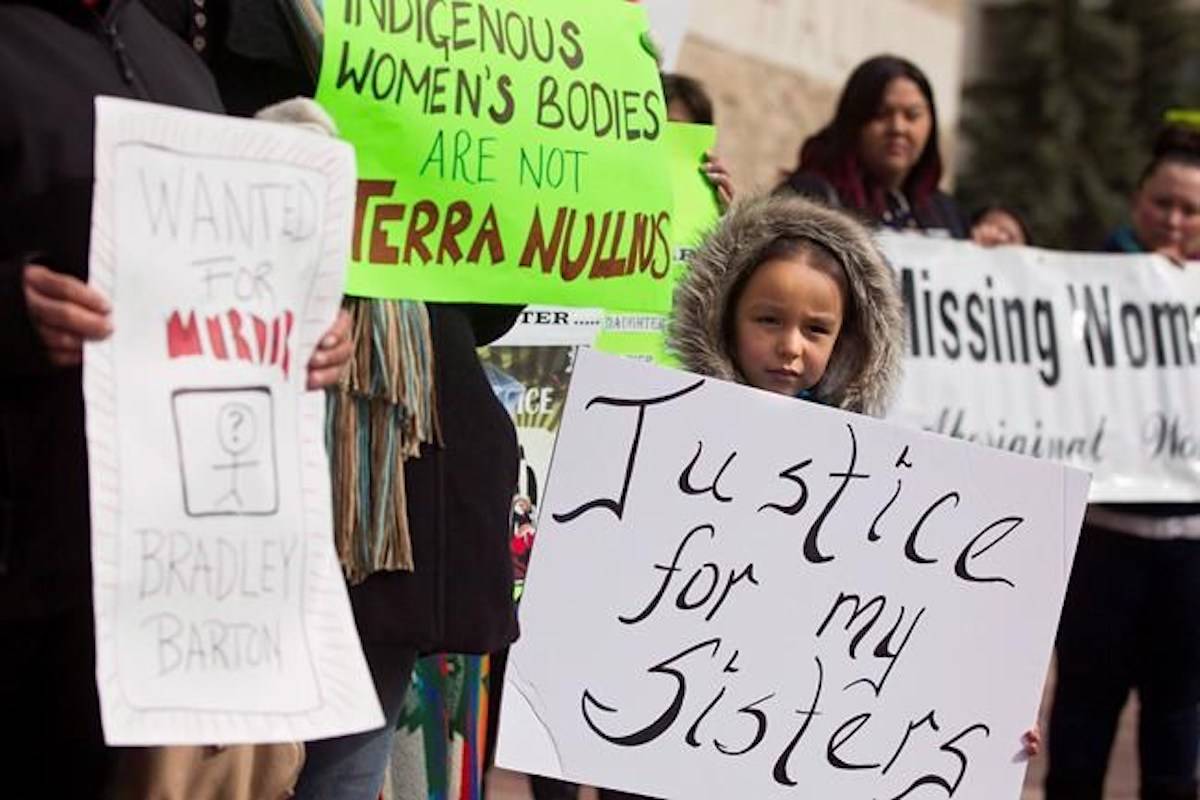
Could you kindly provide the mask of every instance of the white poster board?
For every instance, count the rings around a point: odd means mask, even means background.
[[[592,346],[602,329],[605,314],[601,309],[530,305],[522,310],[512,328],[490,346],[498,347]]]
[[[113,336],[85,348],[84,375],[90,479],[98,682],[105,739],[111,745],[204,744],[306,740],[366,730],[384,723],[359,643],[332,538],[329,466],[324,447],[324,393],[305,391],[307,360],[338,311],[348,254],[355,175],[353,151],[347,144],[298,129],[102,97],[97,100],[96,173],[89,279],[113,302]]]
[[[971,445],[756,390],[581,350],[571,386],[520,614],[523,635],[509,654],[497,762],[507,768],[666,798],[900,797],[914,785],[978,800],[1016,799],[1024,771],[1020,735],[1033,725],[1086,496],[1087,476],[1078,470]]]

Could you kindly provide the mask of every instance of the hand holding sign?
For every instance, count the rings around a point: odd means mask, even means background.
[[[348,312],[343,309],[339,311],[336,321],[320,340],[308,364],[307,388],[311,390],[326,388],[337,383],[352,355],[354,343],[351,334],[351,321]]]
[[[111,304],[101,292],[72,276],[59,273],[37,264],[28,264],[23,270],[23,290],[30,317],[46,349],[51,363],[57,366],[75,366],[82,362],[82,345],[84,341],[101,341],[112,333]]]

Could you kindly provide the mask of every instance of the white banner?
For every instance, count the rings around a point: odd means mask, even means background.
[[[1021,734],[1033,724],[1086,496],[1087,476],[1078,470],[983,448],[776,395],[582,350],[575,367],[521,610],[523,636],[511,650],[504,687],[498,763],[512,769],[669,798],[904,797],[921,787],[978,800],[1018,798],[1022,779]]]
[[[305,391],[307,360],[338,311],[347,261],[355,175],[353,151],[342,142],[297,129],[101,97],[97,102],[96,173],[89,279],[113,301],[113,336],[85,349],[84,377],[90,478],[98,682],[105,739],[112,745],[209,744],[305,740],[361,731],[383,724],[333,545],[328,462],[324,447],[325,394]]]
[[[1092,501],[1200,501],[1200,449],[1195,412],[1200,383],[1200,264],[1181,269],[1156,256],[1066,253],[1007,247],[984,249],[973,244],[891,234],[881,241],[896,270],[909,312],[908,349],[903,385],[890,417],[910,425],[1012,451],[1073,464],[1093,472]]]
[[[892,421],[1035,457],[1065,462],[1093,472],[1092,502],[1200,502],[1200,424],[1194,413],[1200,390],[1200,264],[1180,268],[1153,256],[1053,252],[1029,248],[981,248],[969,243],[890,233],[881,237],[909,310],[904,380],[892,406]],[[539,309],[528,313],[508,337],[515,344],[581,344],[571,332],[589,312]]]

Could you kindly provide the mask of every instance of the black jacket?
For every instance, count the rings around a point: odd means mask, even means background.
[[[0,0],[0,213],[0,615],[0,620],[29,618],[86,606],[91,600],[88,484],[80,369],[52,367],[28,316],[21,285],[23,265],[34,261],[86,280],[93,176],[94,97],[99,94],[129,97],[209,111],[222,111],[214,83],[202,63],[135,0],[112,0],[103,16],[87,11],[79,0],[43,0],[35,5]]]
[[[426,651],[489,652],[503,647],[516,636],[510,542],[512,500],[516,486],[518,455],[514,426],[489,386],[475,349],[501,336],[514,323],[520,308],[513,306],[429,304],[439,419],[444,447],[424,447],[421,457],[404,464],[415,572],[377,573],[349,591],[361,639],[383,643],[413,646]],[[274,2],[274,22],[271,13],[259,8],[253,15],[232,7],[231,0],[205,0],[208,18],[203,56],[212,70],[226,106],[233,113],[249,114],[262,107],[297,94],[312,95],[315,87],[298,59],[298,51],[285,40],[290,34],[285,19]],[[197,35],[190,0],[149,0],[149,7],[186,42]],[[253,24],[253,34],[234,30],[240,16],[244,24]]]
[[[945,231],[951,238],[964,239],[971,237],[969,221],[953,198],[939,189],[930,195],[925,202],[912,208],[912,219],[921,231]],[[790,191],[825,203],[831,206],[862,214],[862,210],[847,207],[833,186],[821,176],[810,172],[794,172],[778,187],[778,191]],[[863,219],[867,224],[891,227],[887,221],[870,217]]]
[[[474,349],[494,339],[514,324],[519,307],[429,304],[436,370],[435,378],[443,447],[423,447],[421,457],[404,464],[415,571],[377,573],[349,591],[360,636],[365,640],[415,646],[425,651],[482,653],[501,649],[516,637],[512,565],[509,551],[512,501],[517,481],[518,451],[513,423],[492,391]]]

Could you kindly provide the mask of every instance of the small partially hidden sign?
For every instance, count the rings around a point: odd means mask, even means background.
[[[360,647],[333,545],[323,392],[305,392],[306,362],[337,313],[344,282],[354,190],[354,156],[343,142],[284,126],[221,117],[102,97],[97,105],[96,167],[89,279],[112,299],[114,335],[85,349],[84,378],[90,477],[98,681],[106,742],[113,745],[208,744],[305,740],[362,731],[384,723]]]
[[[943,438],[778,395],[581,350],[573,375],[521,608],[522,637],[511,651],[504,690],[497,763],[508,768],[666,798],[879,798],[954,796],[976,800],[1016,800],[1024,771],[1021,736],[1034,722],[1089,483],[1082,471]]]

